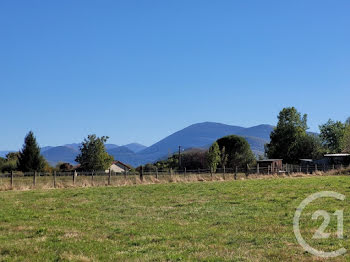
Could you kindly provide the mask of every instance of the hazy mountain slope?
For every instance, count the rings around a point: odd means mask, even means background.
[[[141,144],[137,143],[129,143],[131,144],[127,144],[123,146],[126,147],[132,151],[136,153],[141,151],[147,148],[147,147]]]
[[[237,133],[237,135],[243,136],[256,137],[263,139],[267,141],[270,141],[270,135],[274,128],[274,126],[268,125],[260,125],[252,127],[243,129],[243,130]]]
[[[268,143],[270,134],[274,126],[266,125],[262,125],[246,128],[210,122],[205,122],[192,125],[181,130],[167,137],[147,148],[141,144],[135,143],[128,144],[124,146],[119,146],[112,144],[106,144],[106,148],[108,153],[114,156],[115,159],[129,164],[135,167],[139,165],[163,159],[177,151],[180,145],[182,149],[197,148],[207,148],[216,140],[224,136],[233,134],[245,137],[256,155],[264,154],[264,145]],[[55,165],[59,162],[68,162],[76,165],[75,159],[79,152],[80,142],[57,147],[46,147],[42,148],[42,154],[47,159],[50,164]],[[1,153],[4,155],[9,151],[2,151]]]
[[[169,136],[140,152],[137,154],[142,156],[145,162],[152,162],[164,157],[165,156],[174,152],[179,148],[177,147],[182,145],[183,149],[190,148],[199,148],[204,147],[212,143],[217,139],[226,135],[242,133],[246,128],[241,127],[237,126],[232,126],[218,123],[208,122],[196,124],[190,126],[175,133]]]
[[[67,162],[72,164],[76,164],[75,159],[76,157],[79,153],[79,151],[67,146],[57,146],[59,147],[54,147],[43,152],[42,153],[42,154],[49,163],[54,166],[59,162]]]

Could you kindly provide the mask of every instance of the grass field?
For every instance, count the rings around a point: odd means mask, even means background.
[[[346,200],[340,203],[335,200],[318,200],[304,211],[301,221],[301,231],[312,246],[327,251],[334,250],[342,246],[350,250],[349,234],[350,218],[348,211],[350,195],[350,178],[346,176],[321,176],[321,177],[209,182],[157,184],[115,187],[72,188],[24,191],[8,191],[0,192],[0,261],[235,261],[316,261],[320,260],[304,251],[296,241],[293,231],[293,217],[296,208],[305,197],[312,193],[327,190],[336,191],[347,196]],[[323,219],[313,220],[309,219],[316,209],[322,209],[333,212],[344,207],[344,240],[338,240],[334,234],[328,240],[310,240],[312,235],[321,223]],[[326,232],[335,232],[337,225],[333,216]],[[349,261],[350,255],[346,255],[327,261]]]

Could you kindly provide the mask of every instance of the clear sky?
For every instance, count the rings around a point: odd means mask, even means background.
[[[197,122],[211,121],[248,127],[262,123],[275,124],[278,112],[285,106],[296,106],[298,110],[309,115],[309,125],[312,131],[318,131],[318,125],[325,122],[330,118],[344,121],[350,114],[350,0],[329,1],[315,0],[290,1],[232,0],[226,1],[184,0],[110,1],[66,0],[54,1],[2,0],[0,4],[0,89],[1,107],[0,150],[17,149],[23,144],[23,139],[28,130],[33,130],[41,146],[79,142],[90,133],[110,136],[109,143],[124,144],[131,142],[138,142],[149,145],[180,129]]]

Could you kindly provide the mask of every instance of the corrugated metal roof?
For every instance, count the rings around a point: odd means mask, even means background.
[[[279,161],[283,161],[283,159],[266,159],[264,160],[259,160],[256,162],[270,162]]]
[[[328,157],[345,157],[350,156],[350,154],[341,153],[339,154],[326,154],[323,156]]]

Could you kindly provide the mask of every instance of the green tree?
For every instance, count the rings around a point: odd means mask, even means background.
[[[320,137],[323,143],[323,144],[328,151],[332,153],[337,153],[341,152],[342,148],[342,141],[345,133],[345,129],[346,125],[339,121],[334,121],[330,119],[329,119],[327,123],[324,124],[319,126],[320,130]]]
[[[298,159],[317,159],[321,158],[324,154],[325,153],[320,139],[319,136],[310,134],[306,134],[306,135],[300,137],[297,142],[295,148],[296,156],[294,156]]]
[[[30,131],[25,138],[24,144],[22,149],[19,154],[18,159],[18,169],[23,172],[42,171],[45,166],[45,162],[46,162],[42,155],[40,153],[40,149],[38,145],[35,137],[32,131]]]
[[[226,150],[225,146],[223,146],[220,151],[220,164],[223,169],[226,165],[228,160],[228,154],[226,154]]]
[[[75,161],[80,163],[82,170],[90,171],[97,170],[106,170],[112,163],[114,159],[113,156],[109,155],[106,151],[105,144],[109,137],[104,136],[100,137],[100,138],[93,134],[88,136],[88,138],[85,138],[80,148],[80,154],[76,157]]]
[[[207,160],[209,168],[211,173],[214,172],[215,174],[218,164],[219,164],[221,159],[220,158],[220,150],[219,146],[217,142],[214,142],[210,148],[207,154]]]
[[[307,116],[305,113],[303,116],[293,107],[288,107],[290,108],[285,108],[279,113],[277,126],[271,134],[270,137],[271,140],[269,144],[267,144],[265,148],[268,158],[282,159],[288,163],[297,163],[300,158],[300,152],[303,151],[301,140],[306,139],[307,122]]]
[[[342,152],[346,153],[350,153],[350,123],[346,125],[343,138],[342,137],[341,148],[342,148]]]
[[[249,165],[254,163],[255,162],[255,158],[253,152],[252,152],[249,144],[245,138],[239,136],[233,135],[229,135],[231,136],[226,136],[217,140],[217,144],[218,144],[221,151],[223,150],[223,147],[225,147],[225,151],[227,155],[227,159],[228,167],[246,167],[246,165]]]
[[[347,126],[350,125],[350,118],[349,116],[345,122],[346,127]]]

